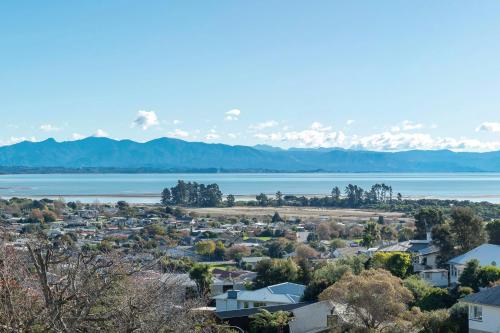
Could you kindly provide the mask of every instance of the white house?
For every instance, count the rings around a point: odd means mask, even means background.
[[[500,333],[500,286],[490,288],[480,292],[466,296],[460,301],[468,305],[469,309],[469,333]]]
[[[306,305],[289,311],[292,312],[293,316],[292,320],[288,323],[290,333],[300,333],[321,332],[325,332],[328,328],[328,323],[327,319],[335,305],[330,301],[322,301]]]
[[[252,291],[242,290],[230,290],[223,294],[213,297],[216,302],[216,312],[237,310],[254,308],[258,307],[299,303],[305,289],[304,285],[287,282],[278,284]]]
[[[488,244],[483,244],[479,246],[466,253],[449,260],[448,262],[450,269],[450,284],[457,284],[460,277],[467,263],[468,262],[475,259],[479,261],[480,266],[500,266],[500,245]]]
[[[438,287],[447,287],[448,285],[448,271],[445,269],[429,269],[427,270],[423,270],[418,273],[421,278],[429,283],[430,285]]]

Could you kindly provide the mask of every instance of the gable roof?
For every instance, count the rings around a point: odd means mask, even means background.
[[[251,291],[243,290],[237,292],[237,299],[241,301],[266,302],[289,304],[292,303],[298,303],[304,292],[305,286],[303,285],[287,282],[270,286],[256,290]],[[213,297],[213,299],[228,299],[228,293],[226,293]]]
[[[289,304],[277,305],[261,307],[235,310],[215,312],[215,314],[218,318],[223,319],[235,318],[242,317],[246,317],[257,313],[264,309],[272,313],[279,311],[289,311],[306,306],[312,304],[311,302],[300,302],[302,303]]]
[[[500,265],[500,245],[488,244],[483,244],[479,246],[466,253],[451,259],[448,262],[448,264],[452,264],[465,265],[469,261],[474,259],[478,260],[481,266],[493,266]]]
[[[500,286],[496,286],[477,293],[468,295],[464,297],[461,301],[468,303],[480,304],[485,305],[496,306],[500,307]]]

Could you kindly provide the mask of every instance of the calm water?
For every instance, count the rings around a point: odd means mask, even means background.
[[[123,199],[132,202],[158,202],[160,193],[163,188],[173,186],[178,179],[203,183],[217,183],[225,194],[252,195],[262,192],[271,194],[279,190],[286,194],[329,194],[333,185],[343,188],[350,183],[366,188],[375,183],[385,183],[393,187],[394,193],[401,192],[404,197],[423,197],[465,199],[500,203],[500,173],[430,173],[412,174],[376,173],[343,174],[327,173],[283,174],[248,174],[60,174],[38,175],[0,175],[0,197],[6,198],[14,196],[31,197],[62,197],[69,200],[112,202]]]

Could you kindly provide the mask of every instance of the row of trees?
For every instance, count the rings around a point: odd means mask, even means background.
[[[162,192],[161,199],[162,205],[173,205],[197,207],[216,207],[222,205],[222,193],[216,183],[207,185],[203,184],[199,184],[196,182],[184,182],[183,180],[179,180],[177,184],[170,188],[165,188]]]

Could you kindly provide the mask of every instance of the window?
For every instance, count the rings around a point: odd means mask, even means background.
[[[254,307],[262,307],[266,305],[265,303],[259,302],[254,302]]]
[[[249,303],[248,302],[244,302],[244,307],[243,305],[244,309],[248,309],[249,307]]]
[[[478,321],[482,321],[482,306],[475,305],[471,305],[469,308],[469,319],[472,320]]]

